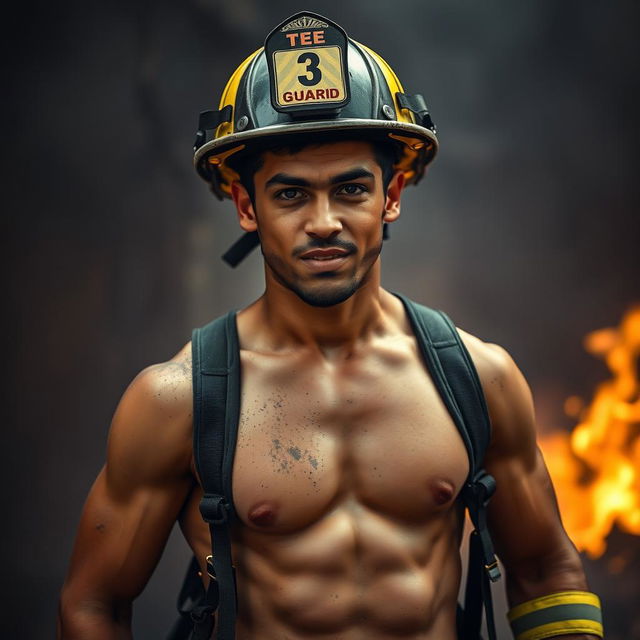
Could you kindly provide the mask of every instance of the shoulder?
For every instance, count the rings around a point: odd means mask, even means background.
[[[141,371],[133,380],[126,391],[124,397],[133,402],[141,403],[151,410],[159,412],[174,411],[182,406],[187,400],[190,402],[192,390],[192,366],[191,343],[189,342],[172,358],[168,361],[152,365]]]
[[[191,346],[189,342],[169,361],[147,367],[136,376],[122,396],[113,419],[109,436],[107,462],[107,471],[117,485],[118,478],[131,480],[132,476],[146,483],[161,482],[171,477],[189,472],[191,460],[192,412]]]
[[[513,359],[507,350],[498,344],[487,342],[457,327],[457,331],[470,354],[477,371],[486,394],[490,395],[493,389],[503,390],[505,385],[521,374]]]
[[[533,401],[529,386],[523,374],[508,351],[500,345],[483,341],[477,337],[465,331],[457,329],[476,367],[487,403],[492,427],[491,443],[487,454],[488,458],[505,456],[534,454],[536,437]]]

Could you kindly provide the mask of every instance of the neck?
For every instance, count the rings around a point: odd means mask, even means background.
[[[383,329],[386,313],[396,299],[380,287],[380,263],[378,259],[372,266],[367,279],[353,295],[342,303],[328,307],[312,306],[302,300],[292,291],[276,280],[267,269],[265,294],[245,312],[252,317],[247,319],[257,332],[252,334],[256,341],[271,349],[283,349],[303,345],[317,348],[322,351],[350,349],[360,340]]]

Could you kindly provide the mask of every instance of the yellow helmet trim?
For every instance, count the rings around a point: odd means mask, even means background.
[[[239,85],[246,69],[254,58],[264,50],[262,46],[246,58],[236,69],[229,79],[223,91],[218,108],[221,110],[229,104],[232,108],[232,114],[231,121],[220,124],[217,129],[215,135],[215,139],[234,133],[235,111],[236,98]]]
[[[377,63],[385,78],[390,92],[393,97],[398,122],[416,123],[410,111],[401,108],[397,101],[396,93],[400,92],[404,94],[404,90],[396,74],[387,62],[377,53],[365,45],[358,42],[358,45],[362,47]]]

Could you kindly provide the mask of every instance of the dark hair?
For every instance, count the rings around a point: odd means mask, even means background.
[[[371,143],[377,164],[381,167],[383,187],[385,192],[395,172],[394,168],[401,158],[402,152],[400,144],[386,137],[373,138],[369,139],[350,137],[344,133],[317,132],[305,135],[300,134],[274,146],[264,143],[252,148],[251,152],[240,152],[228,158],[226,162],[239,176],[239,181],[246,189],[255,208],[255,184],[254,179],[255,173],[261,169],[264,163],[263,154],[267,151],[277,154],[295,154],[308,147],[354,140]]]

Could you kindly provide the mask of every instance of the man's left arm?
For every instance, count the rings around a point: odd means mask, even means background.
[[[540,631],[530,637],[569,640],[590,640],[601,636],[584,631],[593,627],[577,621],[593,613],[597,598],[589,593],[585,576],[578,552],[563,528],[552,483],[537,444],[533,402],[530,390],[524,377],[507,352],[499,346],[483,343],[462,331],[483,385],[492,425],[491,442],[486,454],[484,468],[495,478],[497,488],[488,508],[489,527],[496,551],[505,568],[507,598],[512,611],[523,626],[539,625]],[[550,635],[550,629],[564,629]],[[574,619],[562,622],[562,617]]]

